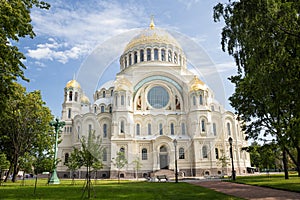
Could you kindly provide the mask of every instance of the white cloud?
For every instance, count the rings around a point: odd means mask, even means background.
[[[67,63],[71,59],[76,59],[80,57],[88,55],[98,44],[113,36],[138,26],[144,21],[149,20],[149,16],[144,16],[143,7],[134,2],[130,5],[124,5],[120,2],[100,1],[91,1],[91,3],[85,2],[84,4],[79,1],[72,1],[72,4],[62,1],[53,1],[48,2],[52,5],[49,11],[46,10],[34,9],[32,13],[32,17],[35,33],[36,31],[37,36],[49,37],[48,42],[38,44],[35,49],[28,49],[27,55],[32,58],[39,60],[56,60],[62,63]]]
[[[236,71],[237,68],[235,63],[233,62],[226,62],[222,63],[216,64],[215,65],[219,73],[223,73],[232,72]]]

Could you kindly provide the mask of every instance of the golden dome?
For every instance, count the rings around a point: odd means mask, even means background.
[[[81,102],[81,103],[85,104],[89,104],[90,103],[89,98],[85,95],[83,94],[80,100]]]
[[[197,76],[194,76],[193,81],[192,79],[192,84],[190,90],[193,91],[202,90],[206,90],[206,86],[204,82],[200,80]]]
[[[66,84],[66,88],[81,88],[80,84],[74,79],[72,80],[71,80]]]
[[[141,33],[136,36],[129,42],[125,48],[124,52],[128,51],[128,50],[133,48],[133,47],[141,45],[157,43],[161,43],[171,45],[173,45],[181,49],[182,49],[180,45],[173,36],[172,36],[166,31],[162,29],[158,28],[156,28],[154,22],[153,18],[152,18],[150,23],[149,28],[145,29],[146,30],[141,31]]]

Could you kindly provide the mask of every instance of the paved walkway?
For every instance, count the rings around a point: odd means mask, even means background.
[[[213,180],[215,181],[189,181],[189,183],[193,184],[212,189],[219,192],[238,197],[246,199],[255,200],[300,200],[300,193],[284,191],[282,190],[273,189],[262,187],[248,185],[244,184],[240,184],[223,181]]]

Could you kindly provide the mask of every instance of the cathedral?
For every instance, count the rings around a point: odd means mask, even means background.
[[[101,137],[104,149],[102,157],[103,168],[97,171],[97,178],[118,178],[118,170],[112,161],[117,157],[117,153],[121,151],[125,153],[128,164],[120,170],[119,176],[125,178],[150,177],[160,172],[174,177],[176,167],[179,177],[200,177],[226,174],[231,175],[231,162],[230,145],[227,139],[232,138],[232,156],[236,174],[241,175],[247,173],[247,167],[250,167],[250,155],[241,149],[248,145],[241,127],[241,123],[233,113],[227,110],[215,100],[213,91],[196,75],[187,69],[187,60],[184,51],[174,37],[165,30],[155,27],[153,20],[151,20],[150,26],[139,33],[128,42],[119,60],[120,70],[113,81],[108,81],[95,91],[92,102],[85,96],[80,84],[74,79],[69,81],[64,88],[64,101],[62,105],[62,120],[66,122],[60,138],[61,142],[58,147],[58,157],[60,161],[57,167],[58,177],[63,178],[70,178],[70,173],[65,165],[74,147],[80,148],[80,137],[87,136],[90,131],[94,131],[96,135]],[[86,169],[82,168],[75,172],[74,176],[78,178],[85,178]],[[140,166],[136,174],[136,160],[140,161]]]

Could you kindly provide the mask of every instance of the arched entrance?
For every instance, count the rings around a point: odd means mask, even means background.
[[[168,156],[168,152],[166,147],[165,146],[161,146],[160,149],[159,155],[160,165],[160,169],[169,169]]]

